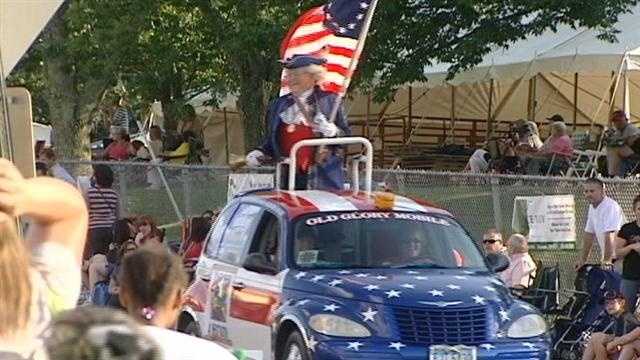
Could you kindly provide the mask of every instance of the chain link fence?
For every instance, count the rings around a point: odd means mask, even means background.
[[[392,190],[400,194],[419,197],[433,202],[450,211],[467,229],[477,241],[481,239],[483,232],[490,228],[499,228],[506,237],[511,234],[514,200],[519,196],[554,195],[573,195],[575,202],[576,228],[576,240],[575,249],[531,249],[531,255],[547,266],[559,265],[561,270],[561,286],[566,289],[572,289],[574,274],[573,267],[579,257],[587,214],[588,204],[583,196],[582,179],[564,178],[429,172],[424,171],[386,170],[374,170],[374,183]],[[160,165],[145,163],[65,161],[61,164],[77,176],[91,164],[110,164],[116,175],[115,189],[119,192],[123,216],[147,214],[168,228],[168,241],[180,241],[179,223],[183,217],[201,215],[204,211],[223,207],[227,201],[228,181],[230,173],[246,173],[250,170],[233,171],[227,167]],[[606,180],[608,194],[621,205],[628,219],[633,219],[632,206],[633,198],[640,193],[640,182],[632,180]],[[149,187],[147,177],[150,172],[159,171],[165,176],[167,186]],[[251,173],[273,174],[273,169],[266,168],[261,170],[251,169]],[[592,261],[598,259],[599,253],[592,251]]]

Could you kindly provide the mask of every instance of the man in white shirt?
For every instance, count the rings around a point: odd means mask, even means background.
[[[601,180],[594,178],[590,178],[583,184],[585,197],[590,204],[589,206],[582,253],[580,260],[576,265],[576,269],[585,264],[589,256],[595,238],[600,249],[601,261],[604,266],[612,267],[614,257],[614,248],[616,235],[624,222],[625,224],[624,214],[620,206],[617,202],[606,195],[605,185]]]

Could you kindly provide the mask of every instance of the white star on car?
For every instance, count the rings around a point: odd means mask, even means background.
[[[379,288],[379,286],[377,285],[369,285],[364,288],[369,291],[378,290]]]
[[[387,298],[399,298],[401,293],[400,291],[395,290],[391,290],[384,293],[387,295]]]
[[[493,288],[495,287],[489,286],[485,286],[484,289],[491,292],[497,292],[497,289]]]
[[[359,273],[355,275],[355,277],[362,278],[368,277],[370,275],[366,273]]]
[[[333,287],[334,287],[343,283],[343,281],[338,279],[336,279],[329,282],[329,285]]]
[[[411,275],[415,275],[419,274],[419,272],[411,270],[406,272],[408,273],[407,274]]]
[[[306,304],[311,300],[306,299],[305,300],[301,300],[296,303],[297,306],[301,306]]]
[[[456,279],[462,280],[466,280],[468,278],[465,276],[455,276]]]
[[[306,276],[308,274],[305,272],[300,272],[295,275],[295,278],[299,280],[300,279]]]
[[[307,343],[309,349],[313,352],[315,352],[315,348],[318,343],[313,337],[312,335],[308,340]]]
[[[351,271],[347,270],[342,270],[338,272],[338,274],[343,275],[351,274]]]
[[[364,321],[375,321],[374,317],[378,312],[373,310],[371,307],[369,307],[366,312],[361,313],[364,317]]]
[[[510,318],[507,311],[503,309],[502,308],[499,312],[500,317],[503,322],[510,320]]]
[[[486,299],[483,297],[478,295],[474,295],[472,298],[476,304],[484,305],[486,303]]]
[[[480,347],[486,349],[486,350],[490,350],[495,349],[495,346],[491,344],[483,344],[481,345],[480,346]]]
[[[348,345],[347,349],[358,351],[359,351],[359,348],[365,344],[358,342],[349,342]]]
[[[317,275],[313,277],[310,281],[315,282],[316,282],[325,278],[325,276],[323,275]]]
[[[523,342],[522,345],[529,348],[529,349],[533,349],[535,348],[535,344],[528,342]]]
[[[387,347],[392,348],[393,348],[397,350],[398,352],[402,348],[407,346],[405,345],[400,342],[391,342],[389,346]]]
[[[375,279],[380,280],[384,280],[388,278],[387,276],[379,275],[375,277]]]
[[[403,284],[402,283],[401,287],[411,289],[415,289],[415,285],[407,283]]]
[[[414,279],[419,280],[428,280],[428,277],[426,276],[415,276]]]
[[[369,4],[365,2],[361,2],[360,5],[360,6],[362,9],[366,9],[369,8]]]
[[[504,332],[497,332],[496,335],[497,338],[504,338],[505,336]]]
[[[341,307],[335,304],[330,304],[332,305],[325,305],[323,311],[327,311],[334,312],[339,308]]]
[[[450,284],[446,286],[448,288],[452,290],[460,290],[461,288],[460,286],[452,284]]]
[[[440,297],[444,296],[444,292],[440,290],[434,289],[428,292],[429,293],[433,296],[436,297],[436,296],[440,296]]]

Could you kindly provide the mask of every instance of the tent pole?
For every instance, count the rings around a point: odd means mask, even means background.
[[[577,126],[578,106],[578,87],[579,75],[576,71],[576,73],[574,73],[574,97],[573,101],[574,105],[573,112],[573,130],[575,133]]]
[[[535,122],[536,115],[537,99],[537,82],[538,74],[537,74],[533,77],[532,82],[532,88],[531,107],[532,109],[530,122],[531,121]]]
[[[628,69],[628,65],[625,61],[625,68],[623,82],[624,92],[623,107],[623,111],[625,112],[627,119],[631,119],[630,103],[629,82]]]
[[[492,137],[493,131],[492,110],[493,95],[494,87],[494,79],[491,79],[490,81],[489,98],[488,103],[487,124],[487,130],[486,139],[488,140]]]
[[[413,124],[412,120],[413,116],[413,90],[412,86],[409,86],[408,89],[408,131],[405,132],[405,144],[409,138]]]
[[[606,93],[612,89],[605,89],[605,90],[601,97],[593,116],[590,118],[591,124],[590,130],[591,129],[593,128],[593,124],[597,121],[597,117],[605,101]],[[611,82],[612,82],[611,86],[617,86],[616,84],[616,80],[620,75],[627,58],[626,52],[625,54],[621,60],[621,62],[618,69],[618,75],[616,78],[615,73],[616,72],[612,72],[612,77]]]

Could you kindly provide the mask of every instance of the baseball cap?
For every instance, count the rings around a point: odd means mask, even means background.
[[[313,65],[324,65],[327,61],[326,59],[314,56],[308,55],[294,55],[286,60],[282,60],[281,62],[284,68],[289,69],[294,69],[301,68]]]
[[[612,301],[613,300],[620,299],[624,299],[624,296],[618,291],[614,290],[610,290],[605,292],[603,298],[602,297],[602,302]]]

